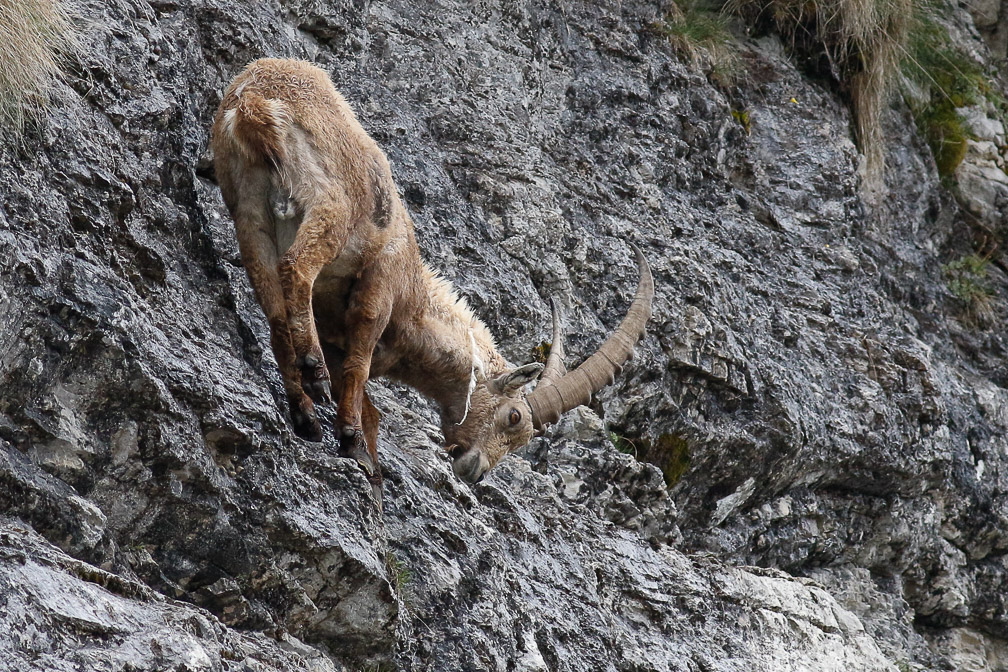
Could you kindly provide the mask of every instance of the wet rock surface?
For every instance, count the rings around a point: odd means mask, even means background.
[[[965,249],[958,205],[944,196],[927,149],[899,104],[889,111],[886,198],[866,204],[847,111],[835,94],[800,74],[769,37],[745,44],[740,84],[721,90],[648,29],[660,10],[649,3],[541,4],[248,2],[80,2],[72,4],[84,49],[39,134],[0,158],[0,506],[0,599],[5,600],[0,650],[11,669],[246,669],[763,670],[1000,669],[1007,637],[1008,396],[1002,267],[992,267],[996,323],[985,328],[966,324],[940,267]],[[309,58],[326,68],[390,159],[425,257],[451,279],[493,330],[510,360],[523,362],[548,334],[548,295],[557,295],[567,317],[571,359],[589,354],[621,316],[636,284],[627,241],[645,249],[658,287],[650,334],[616,384],[470,489],[453,477],[429,404],[407,389],[371,383],[383,419],[384,513],[355,463],[336,457],[333,437],[312,445],[293,436],[263,317],[252,297],[206,153],[207,130],[224,86],[246,62],[263,55]],[[627,445],[662,457],[661,464],[640,463]]]

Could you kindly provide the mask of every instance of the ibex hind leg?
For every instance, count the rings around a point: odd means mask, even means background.
[[[239,183],[243,192],[231,201],[235,206],[232,212],[242,258],[257,299],[267,318],[270,329],[271,348],[283,379],[295,433],[305,439],[317,442],[322,440],[322,430],[312,401],[302,390],[301,372],[295,364],[295,353],[288,328],[286,303],[278,271],[278,260],[273,220],[270,215],[267,195],[270,188],[270,176],[267,170],[250,169],[246,174],[246,179]]]
[[[350,219],[346,196],[341,190],[334,190],[323,203],[311,207],[306,212],[292,244],[280,260],[279,271],[286,305],[288,326],[295,355],[295,365],[299,367],[303,390],[316,402],[330,402],[332,398],[331,381],[316,330],[312,305],[312,289],[319,272],[342,253],[350,232]]]

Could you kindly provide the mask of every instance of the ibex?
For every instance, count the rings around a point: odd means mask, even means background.
[[[235,225],[241,256],[257,298],[269,321],[272,348],[285,385],[295,433],[307,440],[321,441],[322,431],[313,403],[327,403],[336,395],[340,453],[361,463],[380,500],[381,478],[377,453],[378,413],[364,389],[367,379],[385,376],[408,384],[439,404],[442,429],[456,476],[473,484],[508,453],[528,443],[533,434],[607,385],[629,357],[651,314],[653,282],[645,257],[634,247],[641,278],[627,316],[599,350],[572,372],[565,371],[560,321],[553,305],[553,343],[547,362],[513,367],[499,354],[492,335],[448,283],[421,261],[410,218],[398,195],[386,156],[366,133],[325,72],[306,62],[265,59],[252,62],[229,86],[215,116],[211,140],[218,183]],[[523,388],[538,377],[541,382],[526,396]]]

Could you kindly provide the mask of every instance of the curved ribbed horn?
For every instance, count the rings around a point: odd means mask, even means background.
[[[549,355],[537,387],[553,385],[567,373],[563,360],[565,356],[561,326],[561,318],[555,297],[550,298],[551,305],[553,332]]]
[[[635,253],[640,275],[637,291],[629,310],[619,326],[598,350],[573,371],[564,374],[562,337],[555,302],[553,306],[554,332],[551,353],[539,384],[526,398],[532,412],[533,425],[538,430],[549,424],[555,423],[563,413],[580,405],[589,403],[593,394],[614,381],[615,375],[633,355],[634,345],[644,334],[646,324],[651,315],[654,287],[653,280],[646,258],[636,246],[630,245]]]

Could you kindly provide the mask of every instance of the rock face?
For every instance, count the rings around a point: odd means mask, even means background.
[[[966,156],[955,172],[961,199],[966,209],[986,225],[996,231],[1008,230],[1008,139],[1004,125],[996,114],[990,114],[980,106],[962,109],[962,115],[972,137],[967,140]]]
[[[0,643],[5,669],[74,670],[137,669],[210,670],[231,669],[235,661],[246,661],[252,670],[337,670],[332,661],[287,635],[277,640],[259,633],[239,633],[227,628],[205,610],[167,599],[142,584],[101,570],[67,556],[18,523],[3,521],[0,525],[0,582],[5,600],[1,620],[5,634]]]
[[[971,15],[977,29],[987,43],[994,58],[1003,61],[1008,57],[1008,4],[1003,0],[982,0],[966,6]]]
[[[905,109],[895,104],[888,118],[887,197],[874,206],[862,198],[848,114],[836,95],[799,73],[769,37],[742,46],[743,78],[728,90],[717,88],[649,28],[661,12],[649,3],[368,3],[83,0],[74,5],[84,48],[42,130],[0,158],[0,407],[0,670],[345,670],[832,670],[1003,669],[1008,656],[1008,378],[1002,265],[992,268],[994,326],[970,327],[943,281],[941,265],[968,250],[957,204],[944,197],[931,160]],[[425,257],[452,280],[494,331],[511,361],[524,361],[547,334],[549,294],[565,305],[571,358],[588,354],[622,315],[637,280],[626,241],[641,246],[651,262],[658,289],[650,334],[616,384],[471,489],[453,478],[429,404],[407,389],[372,383],[383,418],[384,513],[355,464],[292,435],[262,313],[252,298],[206,153],[208,127],[224,86],[248,60],[264,55],[309,58],[326,68],[390,159]]]

